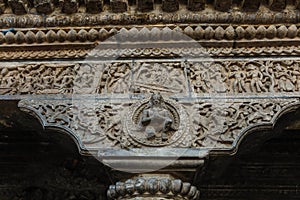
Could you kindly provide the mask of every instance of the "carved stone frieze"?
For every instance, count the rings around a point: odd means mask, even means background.
[[[30,94],[104,94],[108,95],[115,94],[144,94],[154,91],[167,94],[188,94],[199,97],[203,94],[219,94],[234,95],[239,94],[261,96],[268,94],[276,95],[289,94],[297,97],[300,93],[300,64],[298,60],[254,60],[250,61],[236,60],[209,60],[200,62],[198,61],[166,61],[162,62],[158,60],[144,62],[138,61],[108,62],[89,64],[84,63],[70,64],[53,63],[35,64],[31,63],[22,65],[17,64],[8,66],[7,64],[1,66],[0,81],[1,94],[19,94],[23,95]]]
[[[137,199],[146,200],[158,200],[171,199],[178,200],[182,199],[193,200],[198,200],[200,196],[200,193],[194,185],[193,187],[190,183],[181,181],[180,179],[174,179],[173,177],[161,175],[146,175],[144,176],[136,177],[132,179],[129,179],[124,182],[118,182],[114,185],[110,186],[107,192],[107,197],[111,200],[124,199],[133,200]]]
[[[234,148],[240,137],[250,128],[260,125],[272,125],[278,116],[289,106],[298,102],[298,100],[293,98],[273,99],[251,99],[247,98],[240,100],[229,99],[225,98],[217,100],[215,99],[207,100],[183,98],[175,103],[168,100],[163,100],[153,107],[152,98],[141,100],[126,99],[118,100],[100,99],[96,97],[91,97],[85,101],[74,98],[71,100],[45,100],[41,99],[21,100],[18,107],[34,113],[40,118],[44,127],[57,127],[63,129],[71,134],[77,141],[81,148],[90,150],[100,148],[136,148],[156,146],[183,147],[203,148],[205,149],[218,148],[229,149]]]
[[[13,27],[18,28],[47,27],[82,27],[108,25],[113,25],[120,26],[120,24],[125,25],[140,25],[144,24],[148,25],[161,24],[220,24],[240,24],[244,25],[249,24],[257,25],[278,24],[298,24],[298,19],[299,11],[294,8],[285,9],[285,12],[275,12],[263,7],[257,12],[240,12],[246,7],[241,7],[241,11],[225,12],[210,11],[208,12],[192,12],[186,9],[180,10],[180,13],[161,12],[161,6],[153,5],[153,0],[142,1],[138,0],[136,6],[137,11],[151,11],[152,8],[157,8],[156,12],[143,13],[137,12],[131,12],[119,13],[109,12],[111,8],[107,6],[102,7],[110,9],[104,12],[100,12],[100,0],[94,2],[99,7],[91,7],[93,1],[87,1],[87,8],[97,10],[88,12],[97,12],[97,14],[93,14],[77,12],[73,15],[60,14],[45,16],[37,14],[16,15],[12,14],[0,15],[0,27],[5,28]],[[196,5],[193,9],[195,9],[202,4],[195,1],[189,0],[187,6]],[[58,13],[61,12],[61,6],[59,4],[56,8]],[[73,3],[71,8],[65,9],[67,11],[73,9]],[[135,8],[130,7],[129,11]]]
[[[191,73],[191,83],[196,94],[197,93],[214,93],[212,92],[221,93],[243,93],[247,94],[251,93],[255,94],[264,93],[271,93],[294,92],[300,92],[300,67],[298,62],[290,61],[247,61],[235,62],[230,61],[226,62],[192,63],[190,67]]]

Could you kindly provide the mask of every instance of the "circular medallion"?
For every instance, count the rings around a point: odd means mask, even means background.
[[[186,132],[188,126],[186,113],[182,107],[171,100],[166,100],[159,94],[153,94],[150,98],[139,102],[132,105],[124,118],[125,119],[123,125],[125,134],[129,135],[128,140],[136,146],[147,146],[151,147],[170,146],[174,146],[178,143],[183,139]]]

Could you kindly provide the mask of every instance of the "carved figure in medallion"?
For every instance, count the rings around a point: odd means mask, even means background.
[[[158,93],[159,94],[153,94],[147,106],[143,110],[141,119],[140,124],[146,133],[147,139],[151,139],[157,137],[162,139],[163,140],[167,140],[168,138],[166,132],[170,130],[176,130],[178,129],[173,126],[173,122],[172,117],[165,104],[164,104],[162,96]]]

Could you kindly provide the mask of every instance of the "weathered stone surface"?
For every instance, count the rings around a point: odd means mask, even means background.
[[[157,175],[147,175],[132,179],[128,179],[127,181],[123,182],[117,182],[116,185],[111,185],[107,191],[107,195],[109,199],[113,200],[125,197],[130,200],[139,199],[145,199],[149,198],[149,193],[151,196],[151,200],[160,200],[164,199],[165,195],[168,195],[168,199],[173,198],[171,199],[183,198],[188,200],[192,199],[194,200],[198,200],[200,196],[200,193],[195,186],[191,186],[191,184],[184,182],[179,179],[175,179],[169,176],[163,175]]]
[[[281,10],[285,9],[286,5],[286,0],[269,0],[268,3],[269,6],[271,10],[277,11],[281,11]]]
[[[34,0],[34,6],[36,9],[38,13],[47,14],[51,13],[52,12],[54,8],[52,3],[51,0]]]
[[[128,8],[128,0],[110,0],[110,4],[112,11],[117,13],[120,12],[126,12]]]
[[[166,12],[173,12],[179,10],[179,1],[177,0],[162,0],[162,10]]]
[[[231,9],[232,4],[232,0],[215,0],[214,3],[214,5],[215,9],[220,11],[227,12]]]
[[[60,0],[59,3],[61,7],[61,11],[64,13],[70,14],[75,13],[78,11],[79,2],[76,0]]]
[[[205,8],[205,2],[207,1],[203,0],[188,0],[188,3],[187,8],[192,11],[197,11],[204,10]]]
[[[260,0],[243,0],[242,3],[242,7],[244,11],[250,12],[254,12],[258,10],[260,6],[261,2]]]
[[[86,8],[86,12],[90,13],[95,14],[102,12],[103,8],[103,0],[85,0]]]
[[[14,14],[21,15],[26,14],[28,12],[27,3],[25,0],[8,0],[7,2],[8,4],[11,8]],[[2,4],[2,9],[3,7],[3,2]]]

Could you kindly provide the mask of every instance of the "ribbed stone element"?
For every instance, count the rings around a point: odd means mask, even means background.
[[[124,182],[118,182],[114,185],[110,186],[107,192],[108,199],[113,200],[121,199],[132,200],[159,200],[166,199],[199,200],[200,193],[195,186],[193,186],[189,183],[183,182],[179,179],[175,179],[172,177],[165,175],[153,175],[147,174],[147,175],[136,177],[132,179],[129,179]]]

